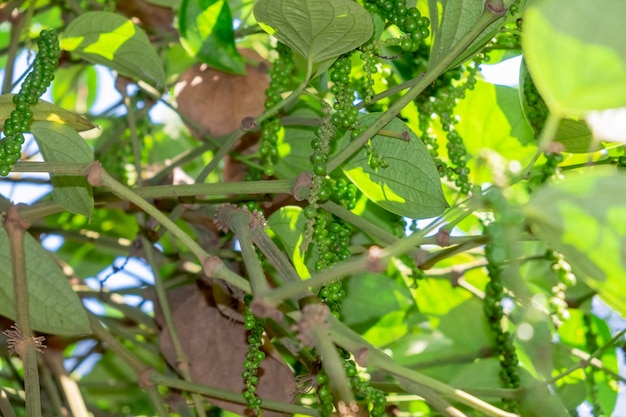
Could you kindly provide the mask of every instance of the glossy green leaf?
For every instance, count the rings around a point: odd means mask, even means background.
[[[279,158],[275,168],[277,178],[284,179],[294,178],[303,172],[308,171],[312,171],[313,167],[310,161],[310,157],[312,150],[309,145],[312,139],[316,137],[312,128],[298,127],[285,127],[281,136],[279,133],[278,145]]]
[[[80,335],[90,333],[90,328],[86,312],[83,307],[80,300],[72,288],[67,278],[56,263],[51,257],[30,234],[25,233],[24,249],[26,258],[27,285],[29,294],[29,310],[31,322],[33,329],[42,332],[61,335]],[[15,310],[9,238],[4,228],[0,228],[0,261],[3,266],[0,270],[0,315],[15,320]]]
[[[595,173],[588,173],[584,176],[570,175],[560,182],[547,185],[539,190],[524,209],[532,233],[549,243],[552,248],[564,255],[571,264],[577,276],[594,289],[607,304],[626,317],[626,229],[623,220],[626,215],[626,194],[623,193],[626,176],[609,168]]]
[[[236,49],[231,12],[228,2],[224,0],[183,0],[182,6],[179,12],[179,28],[181,36],[181,42],[190,55],[194,56],[216,69],[235,74],[245,74],[245,64],[243,58]]]
[[[413,303],[411,294],[406,287],[385,274],[361,273],[349,278],[344,285],[347,295],[346,299],[342,302],[342,318],[343,322],[361,333],[374,325],[382,318],[389,313],[397,311],[403,313]]]
[[[496,151],[501,156],[510,161],[519,161],[521,167],[529,162],[536,152],[534,135],[523,115],[518,96],[517,90],[509,87],[478,81],[473,90],[467,91],[466,98],[460,101],[455,110],[461,119],[455,128],[465,140],[465,145],[470,155],[477,155],[485,150]],[[477,164],[475,160],[470,160],[468,164],[471,170],[472,181],[479,183],[486,181],[493,181],[493,172],[490,166],[483,164]]]
[[[77,65],[66,68],[58,68],[55,72],[55,79],[51,89],[53,100],[57,105],[63,108],[70,108],[81,113],[87,113],[95,102],[98,86],[97,82],[98,77],[95,68],[89,65]]]
[[[442,9],[441,20],[440,24],[436,26],[436,30],[430,60],[431,64],[435,64],[445,58],[453,47],[469,33],[480,18],[483,13],[485,2],[484,0],[438,0]],[[456,58],[449,68],[453,68],[475,55],[500,29],[506,17],[504,16],[492,23]]]
[[[31,130],[38,144],[45,161],[50,162],[61,162],[88,163],[93,161],[93,152],[81,136],[68,126],[51,122],[36,122],[32,124]],[[90,217],[94,206],[93,191],[85,176],[64,176],[51,174],[51,180],[53,187],[53,199],[68,211]]]
[[[378,167],[376,170],[370,167],[367,151],[364,147],[348,161],[343,168],[344,172],[357,187],[374,202],[390,212],[409,218],[427,218],[439,215],[448,207],[443,195],[439,175],[434,163],[422,141],[415,135],[407,125],[398,119],[394,119],[383,129],[399,135],[407,135],[408,141],[399,138],[377,135],[372,139],[371,143],[374,150],[385,159],[388,164],[387,168]],[[376,112],[363,117],[360,121],[363,126],[371,124],[380,116]]]
[[[66,125],[77,131],[87,131],[96,127],[87,119],[73,112],[66,110],[61,107],[43,100],[39,100],[37,104],[33,105],[31,109],[33,112],[33,121],[48,121]],[[13,94],[0,95],[0,120],[3,121],[10,117],[11,112],[16,109],[13,100]]]
[[[162,62],[145,33],[128,19],[118,14],[101,11],[84,13],[72,21],[64,31],[64,36],[61,40],[61,48],[74,53],[91,62],[104,65],[122,74],[131,78],[145,81],[161,88],[165,85],[165,75]]]
[[[578,117],[591,110],[600,110],[626,106],[626,44],[623,40],[623,23],[626,19],[626,3],[609,0],[600,0],[591,2],[586,0],[573,0],[565,3],[561,0],[547,0],[536,4],[528,9],[524,18],[523,48],[528,67],[539,90],[551,111],[563,117],[569,116]]]
[[[314,264],[319,256],[316,245],[310,245],[309,249],[305,254],[301,248],[303,240],[303,234],[305,229],[306,219],[301,208],[294,206],[285,206],[273,213],[267,220],[267,225],[275,235],[277,239],[281,242],[284,249],[287,253],[300,277],[305,278],[310,277],[310,271],[314,271]]]
[[[362,6],[351,0],[260,0],[255,4],[254,15],[258,22],[265,31],[303,56],[311,64],[334,58],[359,46],[369,40],[373,33],[373,24],[370,15]]]

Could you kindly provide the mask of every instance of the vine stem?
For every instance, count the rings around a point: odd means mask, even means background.
[[[443,59],[433,64],[409,90],[389,107],[387,111],[383,114],[358,137],[335,155],[328,163],[328,172],[332,172],[362,148],[363,146],[395,117],[411,102],[442,74],[467,47],[490,25],[503,16],[504,10],[500,11],[487,7],[490,2],[486,2],[482,13],[478,20],[471,30],[456,44],[450,50]]]
[[[229,269],[219,258],[210,255],[190,236],[158,209],[143,198],[111,177],[102,167],[100,163],[96,161],[89,166],[86,171],[88,181],[93,186],[104,186],[119,197],[136,205],[145,212],[156,220],[174,236],[187,246],[202,264],[204,273],[208,276],[220,279],[246,292],[250,292],[250,285],[247,280]]]
[[[328,316],[331,337],[334,342],[348,351],[355,352],[355,357],[360,366],[374,366],[402,379],[410,381],[416,385],[411,385],[414,389],[424,385],[442,395],[453,398],[457,401],[471,407],[489,417],[519,417],[518,415],[504,411],[461,390],[448,385],[437,380],[397,364],[394,360],[375,347],[364,340],[361,336],[332,316]]]
[[[16,315],[16,325],[13,331],[5,332],[9,337],[9,342],[13,342],[13,348],[23,362],[24,372],[24,383],[26,395],[26,415],[30,417],[38,417],[42,416],[37,354],[38,350],[42,346],[41,339],[34,337],[31,328],[29,313],[29,298],[27,282],[26,265],[24,246],[24,235],[28,225],[20,217],[17,206],[12,205],[8,211],[5,226],[9,241],[13,279],[13,290]]]

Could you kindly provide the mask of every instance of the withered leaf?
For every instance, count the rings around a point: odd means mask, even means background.
[[[213,69],[204,64],[195,65],[182,74],[174,89],[179,111],[188,118],[202,127],[203,131],[199,131],[193,126],[188,126],[193,135],[199,140],[205,132],[214,137],[219,137],[231,132],[240,127],[241,122],[247,117],[257,117],[264,112],[265,91],[269,85],[269,77],[267,73],[267,65],[256,52],[248,50],[239,50],[243,56],[259,64],[246,66],[247,75],[233,75]]]
[[[244,392],[244,383],[241,376],[247,351],[247,331],[242,323],[227,317],[220,312],[211,296],[204,293],[196,285],[183,287],[172,291],[168,294],[168,299],[176,327],[176,331],[189,362],[191,377],[193,382],[235,392]],[[268,354],[259,369],[259,382],[257,392],[260,398],[289,403],[293,401],[296,390],[296,384],[294,375],[281,359]],[[176,356],[168,329],[163,326],[162,314],[157,310],[156,319],[162,328],[159,338],[161,352],[171,366],[177,368]],[[228,411],[244,415],[247,406],[218,399],[209,398],[209,402]],[[277,417],[285,415],[278,412],[264,411],[264,415]]]

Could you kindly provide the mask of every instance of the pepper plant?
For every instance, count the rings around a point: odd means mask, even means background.
[[[618,415],[624,363],[626,302],[625,154],[626,48],[623,41],[626,4],[603,0],[86,0],[8,1],[0,4],[0,61],[4,67],[0,107],[0,209],[3,221],[0,231],[0,414],[7,416],[233,416],[523,416]],[[510,60],[521,62],[517,86],[496,85],[485,79],[480,68]]]

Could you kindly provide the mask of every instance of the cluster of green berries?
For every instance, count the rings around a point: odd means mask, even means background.
[[[258,370],[262,362],[265,358],[265,353],[261,350],[262,340],[262,335],[264,331],[264,320],[254,316],[249,306],[252,299],[252,295],[246,295],[244,298],[245,305],[244,326],[249,331],[248,340],[249,349],[244,362],[244,370],[241,374],[245,384],[245,390],[243,395],[247,402],[248,408],[256,413],[259,417],[263,415],[261,408],[262,400],[257,396],[256,392],[259,381]]]
[[[591,413],[595,417],[600,417],[605,415],[602,411],[598,395],[598,388],[596,378],[595,379],[596,368],[591,366],[586,369],[586,378],[588,393],[588,400],[592,407]],[[593,316],[589,313],[583,314],[583,321],[585,328],[585,342],[587,351],[591,354],[598,350],[597,336],[592,324]]]
[[[500,362],[500,378],[504,388],[517,388],[521,385],[518,370],[518,358],[512,340],[511,334],[507,331],[503,331],[502,325],[503,311],[502,302],[504,290],[501,280],[502,266],[506,258],[507,251],[504,246],[506,241],[504,227],[498,222],[491,222],[485,226],[485,234],[490,237],[490,243],[485,246],[485,256],[488,262],[487,269],[490,280],[486,286],[483,310],[495,342],[495,350]],[[517,403],[510,399],[503,399],[505,409],[512,412],[517,412]]]
[[[546,152],[544,155],[546,160],[545,164],[541,167],[541,171],[539,179],[540,183],[543,183],[553,176],[558,173],[558,165],[564,160],[564,156],[560,153],[550,152]]]
[[[522,107],[527,120],[537,136],[542,130],[549,114],[549,110],[545,102],[539,93],[524,62],[522,64],[520,85],[522,97]]]
[[[365,7],[371,12],[378,13],[391,23],[395,25],[407,35],[400,42],[400,46],[404,52],[417,52],[420,46],[430,35],[430,20],[426,17],[421,15],[420,11],[415,7],[406,8],[406,0],[366,0]]]
[[[555,326],[558,327],[570,318],[566,298],[566,293],[567,289],[576,284],[576,277],[571,271],[571,267],[560,253],[547,250],[546,257],[551,263],[551,269],[556,276],[557,280],[556,284],[551,289],[551,296],[549,302],[552,320]]]
[[[5,137],[0,142],[0,176],[8,175],[14,163],[20,159],[22,146],[25,141],[24,134],[30,129],[33,113],[30,107],[38,103],[39,98],[46,90],[54,78],[54,73],[58,64],[60,50],[56,32],[52,30],[42,30],[37,42],[38,52],[33,63],[32,69],[24,81],[18,94],[12,97],[16,108],[11,113],[10,117],[5,120],[3,129]]]
[[[370,415],[372,417],[379,417],[383,415],[386,405],[386,398],[383,392],[370,386],[367,380],[362,379],[358,374],[358,371],[355,363],[346,352],[340,352],[344,354],[344,364],[346,377],[350,380],[351,387],[357,401],[371,404]]]
[[[294,67],[293,55],[290,49],[283,44],[279,43],[276,48],[279,55],[278,59],[274,63],[270,72],[270,86],[265,90],[266,98],[265,105],[266,109],[270,109],[279,103],[282,99],[281,95],[288,87]],[[275,171],[274,166],[278,159],[278,152],[277,148],[278,136],[281,129],[280,121],[276,116],[265,120],[261,123],[260,154],[260,161],[266,175],[271,177]]]
[[[362,98],[366,106],[371,104],[375,92],[373,87],[375,82],[372,76],[378,72],[377,63],[378,65],[379,60],[375,41],[370,41],[360,47],[361,53],[360,58],[363,63],[363,70],[366,76],[360,80],[359,91]]]
[[[350,74],[352,66],[350,54],[346,54],[335,61],[330,70],[330,78],[333,83],[331,90],[335,97],[333,105],[335,112],[332,116],[332,123],[337,129],[346,128],[344,129],[355,127],[357,122],[358,110],[353,106],[354,96],[354,87],[352,86]]]
[[[475,62],[468,66],[455,68],[443,74],[415,100],[419,111],[419,128],[422,133],[421,137],[437,167],[440,177],[446,177],[448,181],[453,182],[462,194],[468,194],[471,189],[469,178],[470,169],[467,167],[468,155],[463,139],[455,127],[458,120],[454,113],[454,109],[459,99],[465,98],[465,90],[474,88],[476,81],[475,77],[479,63]],[[437,137],[431,134],[430,130],[434,114],[438,117],[442,130],[446,132],[447,142],[446,146],[448,155],[449,165],[439,157],[439,146]],[[465,72],[466,74],[464,82],[461,81]]]
[[[316,386],[316,395],[317,395],[320,407],[320,413],[321,417],[330,417],[333,413],[334,409],[333,398],[330,390],[328,377],[323,371],[316,376],[317,385]]]

